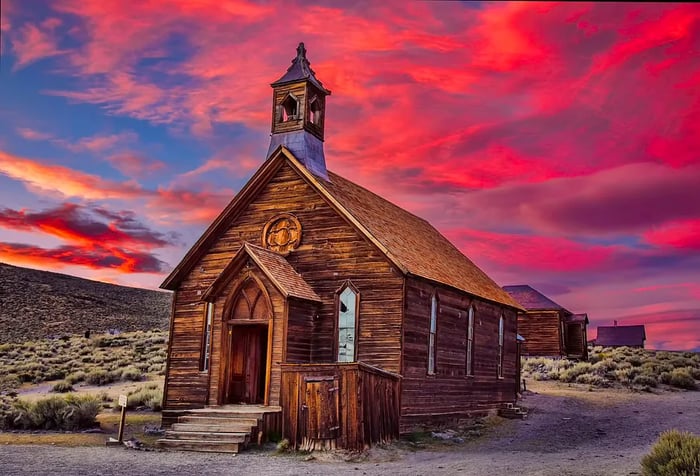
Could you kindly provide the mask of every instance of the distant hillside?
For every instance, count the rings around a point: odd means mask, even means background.
[[[0,263],[0,343],[17,342],[70,334],[82,334],[89,328],[93,332],[106,332],[109,328],[124,331],[159,329],[167,329],[170,311],[171,293],[133,288],[103,283],[61,274],[18,267]]]

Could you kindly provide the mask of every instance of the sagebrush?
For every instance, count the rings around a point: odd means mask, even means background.
[[[671,430],[662,434],[655,443],[650,453],[642,459],[642,468],[644,476],[700,476],[700,437],[687,432],[680,432],[676,430]]]

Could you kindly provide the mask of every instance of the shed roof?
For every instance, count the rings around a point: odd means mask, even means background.
[[[223,271],[204,293],[202,299],[208,301],[213,300],[221,289],[226,286],[234,276],[233,270],[243,264],[243,256],[248,256],[257,264],[260,269],[285,297],[292,297],[312,301],[321,302],[320,298],[302,276],[295,271],[291,265],[283,256],[250,243],[246,241]]]
[[[632,325],[628,326],[599,326],[597,329],[597,336],[595,340],[595,345],[606,346],[642,346],[646,338],[644,325]]]
[[[566,317],[566,322],[573,322],[571,323],[581,322],[587,324],[590,322],[586,313],[579,313],[577,314],[570,315]]]
[[[572,313],[540,292],[528,285],[510,285],[502,287],[509,295],[523,306],[527,311],[544,310],[550,310],[563,311],[568,314],[572,314]]]

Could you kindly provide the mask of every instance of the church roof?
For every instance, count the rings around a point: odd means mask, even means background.
[[[449,286],[490,300],[518,308],[521,307],[489,277],[426,220],[416,216],[362,187],[340,176],[329,171],[329,181],[319,181],[319,185],[337,200],[347,212],[365,226],[371,236],[385,248],[392,259],[407,274],[417,276]]]
[[[572,313],[540,292],[528,285],[509,285],[502,288],[514,299],[524,307],[527,311],[544,310],[563,311],[568,314],[572,314]]]
[[[212,300],[217,296],[221,289],[225,287],[235,274],[231,272],[243,264],[243,256],[249,256],[266,276],[285,297],[292,297],[312,301],[321,302],[320,298],[307,282],[298,274],[284,257],[276,253],[250,243],[246,241],[226,267],[204,293],[202,299],[206,301]]]
[[[271,84],[272,87],[305,80],[309,81],[326,94],[330,94],[330,91],[323,87],[322,83],[315,77],[315,72],[310,68],[310,63],[306,57],[306,50],[303,42],[297,46],[297,56],[292,60],[292,64],[281,78]]]
[[[311,174],[285,147],[279,147],[213,223],[161,286],[166,289],[175,289],[203,253],[226,229],[241,210],[286,160],[321,196],[371,242],[405,275],[412,275],[436,282],[488,300],[521,310],[522,306],[499,286],[424,219],[418,217],[342,177],[329,171],[329,181],[322,180]]]

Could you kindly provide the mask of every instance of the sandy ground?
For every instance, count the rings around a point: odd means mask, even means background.
[[[117,382],[103,386],[89,385],[84,382],[74,385],[74,393],[100,395],[105,393],[114,400],[118,399],[119,395],[126,394],[151,383],[155,383],[162,387],[164,382],[164,376],[154,376],[148,375],[146,380],[134,382]],[[51,389],[56,382],[50,382],[38,384],[25,384],[18,389],[18,396],[25,400],[32,401],[58,394],[51,393]]]
[[[412,450],[404,443],[373,449],[360,461],[345,461],[341,453],[320,454],[310,459],[303,455],[277,455],[271,452],[250,451],[237,456],[213,454],[148,452],[102,447],[72,448],[8,445],[0,447],[0,474],[42,474],[63,475],[86,474],[121,475],[209,474],[304,475],[326,475],[340,472],[367,475],[505,475],[628,475],[641,473],[639,462],[659,434],[666,429],[675,428],[700,434],[700,392],[678,392],[658,394],[643,394],[609,390],[589,392],[584,388],[570,388],[556,383],[537,383],[533,389],[536,393],[527,395],[521,403],[532,411],[527,421],[509,420],[494,427],[484,436],[476,440],[454,445],[430,445],[429,449]]]

